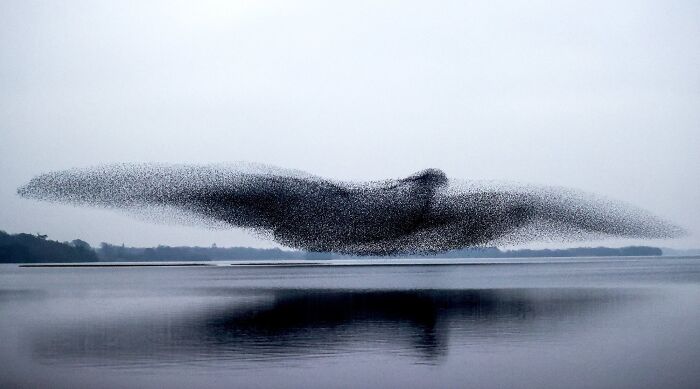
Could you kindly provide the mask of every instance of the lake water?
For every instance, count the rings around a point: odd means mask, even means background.
[[[400,265],[366,266],[377,261],[333,262],[329,265],[263,266],[230,265],[187,267],[34,268],[0,265],[0,387],[105,388],[163,387],[287,387],[320,388],[334,387],[615,388],[696,388],[700,386],[700,258],[661,258],[601,258],[506,260],[465,260],[453,265],[423,259],[421,266],[402,260]]]

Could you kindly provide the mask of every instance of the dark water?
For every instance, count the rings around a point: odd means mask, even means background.
[[[442,266],[211,267],[130,268],[20,268],[13,264],[0,266],[0,387],[360,387],[439,387],[698,388],[700,380],[700,259],[686,258],[584,259],[569,261]]]

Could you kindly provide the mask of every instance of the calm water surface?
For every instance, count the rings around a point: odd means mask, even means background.
[[[678,388],[697,388],[700,381],[700,258],[649,258],[504,261],[444,266],[331,266],[239,267],[235,266],[123,268],[21,268],[16,265],[0,265],[0,387],[98,387],[102,388],[165,387],[359,387]]]

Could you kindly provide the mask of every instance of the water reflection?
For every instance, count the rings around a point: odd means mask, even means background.
[[[34,357],[46,363],[98,365],[193,363],[246,363],[275,362],[370,351],[382,351],[414,358],[421,363],[437,363],[447,354],[448,346],[500,341],[511,343],[550,340],[556,332],[574,331],[582,325],[643,295],[632,290],[592,289],[547,289],[414,290],[386,290],[202,289],[196,292],[224,298],[246,297],[245,304],[238,300],[206,308],[175,312],[164,309],[122,318],[80,319],[32,330],[31,346]]]

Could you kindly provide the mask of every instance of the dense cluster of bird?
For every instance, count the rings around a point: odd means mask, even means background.
[[[59,171],[39,175],[17,190],[22,197],[82,205],[121,209],[136,213],[207,225],[245,228],[273,239],[283,245],[303,250],[362,255],[386,255],[439,252],[473,246],[520,243],[532,240],[571,240],[610,237],[639,238],[669,238],[682,234],[682,230],[638,208],[571,189],[448,179],[441,170],[429,169],[404,178],[361,183],[330,180],[297,171],[252,164],[239,163],[211,165],[120,164]]]

